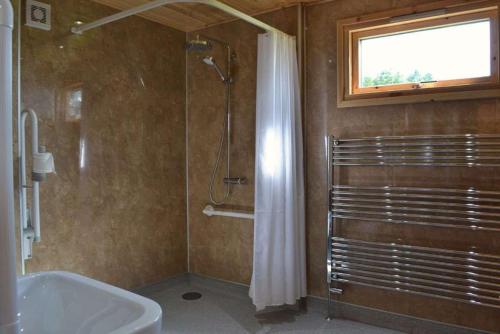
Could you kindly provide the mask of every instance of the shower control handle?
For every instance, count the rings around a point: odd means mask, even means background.
[[[240,185],[248,183],[247,182],[247,178],[245,177],[234,177],[230,178],[224,178],[224,184]]]

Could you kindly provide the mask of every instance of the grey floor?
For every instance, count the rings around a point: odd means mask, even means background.
[[[399,332],[350,321],[337,319],[328,322],[324,319],[326,314],[325,305],[321,302],[308,301],[307,311],[300,311],[296,308],[280,309],[256,314],[255,309],[248,295],[248,287],[222,282],[191,275],[184,275],[167,281],[163,283],[141,289],[137,292],[158,302],[163,310],[163,325],[164,333],[286,333],[331,333],[354,334],[395,334]],[[202,293],[202,298],[194,301],[187,301],[182,299],[183,293],[194,291]]]

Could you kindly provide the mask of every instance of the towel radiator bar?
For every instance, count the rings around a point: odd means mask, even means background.
[[[331,191],[331,197],[330,209],[334,218],[349,220],[361,220],[395,224],[416,225],[475,230],[500,231],[500,192],[489,191],[449,189],[387,187],[358,187],[343,185],[333,185]]]
[[[345,283],[450,300],[496,308],[500,308],[500,255],[427,247],[398,243],[377,242],[345,238],[338,234],[339,223],[366,222],[380,224],[397,224],[403,227],[412,227],[500,232],[500,191],[485,191],[474,188],[460,189],[386,186],[357,186],[335,182],[333,175],[341,166],[420,167],[500,167],[500,135],[470,135],[400,136],[351,139],[328,138],[328,234],[327,277],[329,293],[329,311],[330,316],[331,294],[340,294],[344,291],[338,287]]]
[[[344,139],[332,138],[332,165],[337,166],[405,166],[456,167],[500,166],[500,135],[468,135],[401,136],[394,136],[353,139]]]

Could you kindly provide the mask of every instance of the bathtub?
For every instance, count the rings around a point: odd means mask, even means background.
[[[160,306],[155,302],[127,291],[75,274],[64,272],[46,272],[26,276],[19,278],[19,301],[21,326],[23,334],[160,334],[162,313]]]

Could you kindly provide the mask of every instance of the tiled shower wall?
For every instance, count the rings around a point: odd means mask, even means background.
[[[226,54],[223,47],[214,44],[213,51],[190,53],[188,59],[188,177],[190,272],[196,273],[226,280],[249,284],[252,272],[253,236],[253,221],[226,217],[207,217],[201,212],[209,202],[208,192],[210,177],[217,155],[218,142],[223,125],[224,113],[224,86],[216,72],[201,61],[204,56],[211,55],[224,70],[226,63]],[[231,162],[231,177],[242,176],[249,178],[247,185],[234,186],[232,196],[226,207],[252,211],[254,198],[255,129],[257,37],[261,30],[245,22],[236,21],[189,34],[188,38],[195,38],[198,33],[230,43],[235,53],[233,75],[234,80],[231,104],[232,113]],[[261,20],[295,36],[297,28],[297,7],[292,7],[260,16]],[[219,200],[223,194],[224,189],[221,181],[225,174],[225,160],[223,160],[217,179],[216,195]]]
[[[54,153],[57,173],[41,184],[42,243],[34,245],[34,259],[26,263],[28,272],[48,270],[67,270],[87,275],[126,288],[138,287],[187,270],[185,167],[185,79],[184,33],[135,17],[125,19],[85,33],[80,36],[70,33],[70,28],[77,20],[88,22],[111,14],[117,11],[86,0],[47,1],[52,5],[52,31],[44,31],[22,26],[22,100],[24,107],[34,108],[39,114],[41,143]],[[76,102],[79,92],[82,98],[81,107]]]

